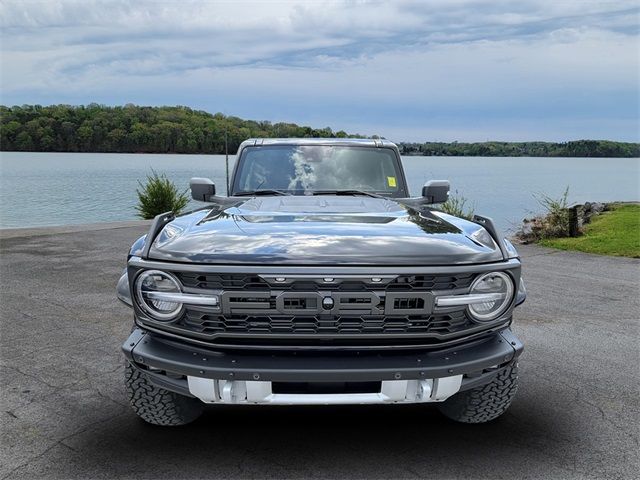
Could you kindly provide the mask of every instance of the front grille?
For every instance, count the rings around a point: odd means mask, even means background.
[[[464,288],[469,288],[474,278],[474,274],[465,274],[456,276],[446,275],[402,275],[396,278],[393,282],[388,285],[388,289],[395,290],[419,290],[424,291],[457,289]]]
[[[186,336],[220,346],[257,343],[261,346],[309,346],[318,345],[387,346],[411,343],[415,345],[437,344],[465,337],[468,330],[477,331],[477,326],[467,316],[463,307],[443,310],[434,309],[434,292],[462,293],[468,290],[476,274],[390,275],[341,275],[321,277],[299,275],[281,276],[254,274],[173,272],[191,294],[201,290],[220,295],[220,308],[187,306],[184,315],[167,327]]]
[[[368,334],[372,335],[395,334],[448,334],[457,332],[471,326],[463,310],[446,314],[432,315],[426,317],[409,315],[396,317],[374,316],[331,316],[325,315],[303,316],[272,315],[264,316],[251,315],[241,316],[228,316],[189,309],[181,320],[179,325],[192,332],[207,336],[214,336],[221,333],[246,335],[251,334],[288,334],[319,335]]]
[[[243,290],[271,290],[270,284],[258,275],[232,274],[221,274],[181,272],[176,274],[185,287],[230,291]],[[401,275],[386,285],[386,290],[425,291],[469,288],[474,278],[474,274],[461,274],[459,275]],[[278,290],[306,291],[319,289],[330,289],[334,291],[369,291],[379,289],[377,286],[359,281],[347,280],[339,284],[325,287],[309,280],[300,279],[293,283],[278,286]]]
[[[219,290],[269,290],[269,284],[257,275],[231,274],[205,274],[186,272],[175,273],[185,287]]]

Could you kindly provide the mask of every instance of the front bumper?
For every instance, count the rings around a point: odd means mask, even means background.
[[[196,397],[207,403],[296,404],[407,403],[441,401],[458,392],[489,383],[500,371],[516,361],[524,347],[509,328],[463,345],[436,351],[398,352],[299,352],[243,353],[207,349],[158,336],[136,328],[122,347],[125,355],[132,365],[145,373],[152,382],[162,387],[182,394]],[[317,384],[327,382],[379,382],[380,386],[376,391],[360,393],[338,393],[320,394],[274,393],[273,385],[293,383]]]

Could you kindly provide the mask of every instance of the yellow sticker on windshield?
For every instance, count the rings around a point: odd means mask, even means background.
[[[391,187],[396,187],[396,177],[390,176],[388,178],[387,176],[388,186]]]

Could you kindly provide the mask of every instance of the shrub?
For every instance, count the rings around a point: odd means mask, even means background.
[[[569,235],[569,217],[568,202],[569,186],[567,186],[560,198],[554,198],[544,194],[533,195],[534,197],[544,209],[545,213],[542,219],[541,228],[539,232],[540,238],[548,238],[565,237]]]
[[[567,186],[562,195],[558,198],[554,198],[544,194],[534,194],[533,196],[544,209],[544,213],[524,219],[520,228],[516,231],[515,236],[518,240],[524,243],[537,242],[547,239],[565,237],[569,236],[569,218],[568,201],[569,187]]]
[[[454,216],[471,220],[474,215],[474,207],[466,207],[468,199],[461,195],[459,195],[457,189],[454,195],[450,194],[446,202],[442,204],[439,208],[442,211],[446,213]]]
[[[138,181],[140,188],[136,190],[139,201],[136,207],[139,216],[145,219],[151,219],[160,214],[171,211],[175,214],[179,214],[187,204],[189,200],[186,194],[186,188],[183,192],[179,192],[175,184],[168,179],[165,174],[158,175],[153,169],[151,174],[147,176],[147,180],[145,184]]]

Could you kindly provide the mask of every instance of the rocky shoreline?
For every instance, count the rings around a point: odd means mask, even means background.
[[[564,209],[530,217],[524,218],[520,227],[514,234],[514,239],[519,243],[524,244],[535,243],[543,238],[558,237],[579,236],[584,225],[590,223],[593,217],[611,209],[611,206],[620,202],[587,202],[583,204],[576,204]]]

